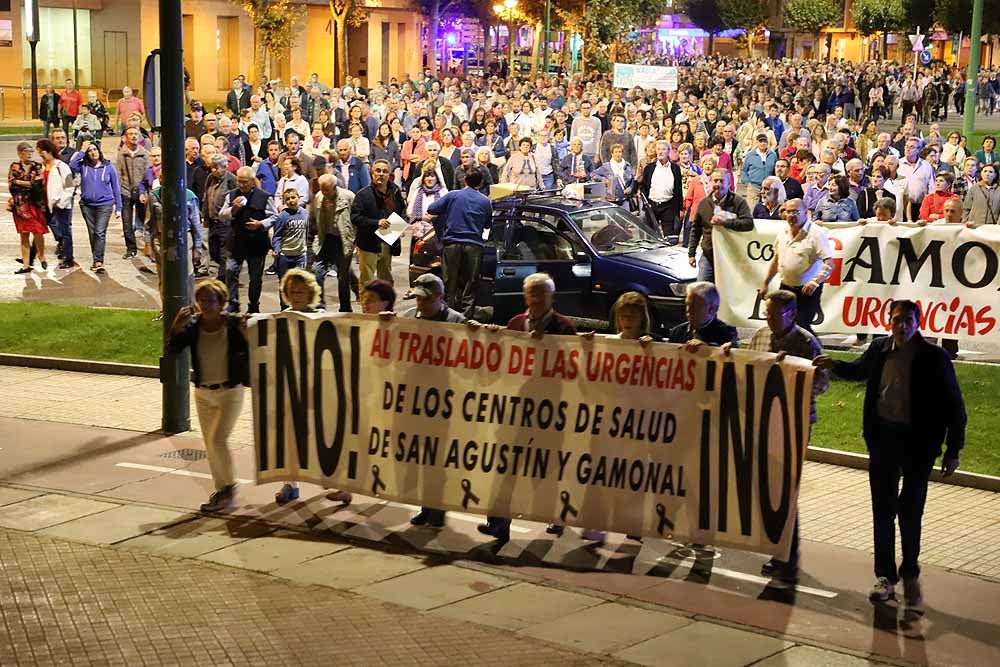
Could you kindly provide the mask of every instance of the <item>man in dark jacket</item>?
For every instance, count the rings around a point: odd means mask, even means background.
[[[918,332],[920,317],[919,305],[911,301],[894,301],[890,312],[892,335],[874,340],[864,354],[852,361],[835,360],[825,355],[815,358],[814,364],[846,379],[866,382],[863,416],[863,434],[869,453],[869,477],[874,526],[874,567],[876,582],[870,594],[871,600],[886,601],[894,597],[894,588],[902,577],[906,607],[919,610],[923,603],[919,562],[921,525],[930,474],[944,442],[946,446],[941,467],[943,476],[951,475],[959,467],[959,454],[964,444],[966,413],[962,396],[950,358],[943,349],[925,340]],[[902,561],[897,571],[895,556],[895,525],[897,514],[902,546]],[[900,475],[903,479],[902,492],[898,489]]]
[[[277,213],[272,197],[255,185],[255,177],[252,168],[243,166],[236,173],[237,188],[226,195],[219,214],[219,220],[231,223],[232,231],[230,256],[227,262],[226,280],[229,293],[229,313],[240,313],[239,294],[239,277],[243,263],[247,263],[248,277],[248,313],[258,313],[265,259],[270,248],[268,232],[263,222]]]
[[[697,208],[691,229],[688,252],[690,266],[698,265],[698,280],[714,282],[714,256],[712,242],[712,226],[719,225],[737,231],[750,231],[755,227],[751,211],[745,199],[730,190],[729,172],[725,169],[717,169],[711,174],[712,194],[703,198]],[[702,251],[702,258],[696,262],[696,254],[700,243]]]
[[[661,139],[657,144],[657,160],[646,165],[640,177],[639,187],[643,195],[650,204],[651,212],[664,236],[676,235],[679,233],[680,213],[683,198],[682,189],[682,178],[679,166],[669,161],[670,143]]]
[[[513,317],[508,323],[507,329],[516,331],[529,332],[533,338],[541,338],[545,335],[576,335],[575,325],[569,319],[555,311],[553,307],[555,292],[554,280],[547,273],[534,273],[524,279],[523,286],[526,311]],[[505,517],[487,516],[487,523],[478,525],[479,532],[495,537],[501,545],[508,542],[511,520]],[[550,524],[547,529],[547,533],[561,535],[564,527],[557,524]]]
[[[668,341],[672,343],[686,343],[697,341],[690,346],[695,349],[700,343],[712,346],[721,346],[728,343],[732,347],[738,347],[738,333],[736,328],[718,319],[717,314],[720,303],[718,290],[713,283],[702,281],[688,284],[685,301],[686,321],[672,328],[669,333]]]
[[[371,166],[371,184],[357,192],[352,208],[351,221],[357,231],[356,244],[359,254],[359,280],[361,285],[365,285],[376,277],[392,284],[393,280],[391,272],[391,256],[401,255],[401,245],[398,239],[390,247],[375,233],[380,230],[387,231],[390,227],[389,216],[393,213],[405,217],[406,205],[400,190],[396,184],[389,181],[390,165],[386,160],[376,160]]]

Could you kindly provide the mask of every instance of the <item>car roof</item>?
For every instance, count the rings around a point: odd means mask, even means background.
[[[523,197],[514,196],[494,201],[493,205],[495,209],[504,211],[515,210],[556,211],[568,214],[613,207],[612,203],[602,199],[592,199],[580,200],[555,196],[539,197]]]

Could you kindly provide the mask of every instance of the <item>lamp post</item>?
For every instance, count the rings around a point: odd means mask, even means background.
[[[32,118],[37,118],[38,110],[38,83],[37,74],[36,51],[37,44],[40,38],[39,21],[39,13],[38,0],[26,0],[25,13],[25,36],[30,46],[31,70],[31,94]]]
[[[512,27],[512,23],[514,12],[518,4],[518,0],[504,0],[502,4],[500,3],[493,5],[494,12],[500,17],[506,19],[508,30],[508,49],[509,69],[513,73],[514,65],[514,43]]]

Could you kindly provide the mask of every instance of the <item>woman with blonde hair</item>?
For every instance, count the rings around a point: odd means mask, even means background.
[[[226,285],[217,279],[207,279],[198,283],[194,291],[194,305],[181,307],[168,334],[167,348],[172,355],[190,347],[193,372],[194,394],[198,417],[205,444],[215,490],[201,508],[202,512],[223,512],[235,507],[236,479],[232,457],[228,447],[228,439],[243,407],[245,386],[249,386],[249,350],[246,338],[245,319],[239,315],[224,312],[229,295]]]

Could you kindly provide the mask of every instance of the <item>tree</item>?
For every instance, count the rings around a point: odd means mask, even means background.
[[[260,49],[259,53],[255,53],[255,68],[258,81],[265,77],[268,54],[274,56],[284,50],[293,46],[298,35],[297,24],[306,12],[302,7],[288,5],[290,0],[231,0],[236,4],[242,7],[250,18],[259,39]]]
[[[905,28],[905,11],[902,0],[854,0],[852,11],[855,25],[861,33],[866,36],[881,34],[882,60],[887,59],[887,34]]]
[[[828,0],[789,0],[785,5],[785,20],[788,25],[800,31],[812,34],[818,48],[820,33],[823,28],[841,23],[843,16],[843,6],[840,2]]]
[[[748,57],[752,57],[753,51],[753,42],[755,33],[766,26],[768,16],[766,5],[757,0],[719,0],[719,15],[726,27],[732,29],[745,29]]]
[[[714,39],[716,35],[727,27],[721,16],[718,0],[683,0],[683,11],[694,24],[710,35],[706,54],[711,55],[714,50]]]
[[[429,49],[427,62],[431,70],[432,76],[437,77],[439,70],[439,58],[437,46],[437,32],[442,17],[457,7],[461,0],[420,0],[421,13],[428,19],[428,35]]]
[[[336,52],[335,57],[334,86],[340,85],[349,73],[348,64],[347,26],[358,27],[366,22],[369,11],[365,8],[363,0],[328,0],[331,13]]]
[[[934,17],[948,32],[957,33],[963,32],[967,35],[971,32],[973,0],[936,0]],[[984,11],[982,28],[983,34],[1000,34],[1000,12],[990,11]]]
[[[585,33],[584,42],[588,60],[599,69],[606,70],[615,62],[631,62],[637,43],[634,37],[637,31],[655,22],[667,10],[668,0],[587,0],[584,17]]]

